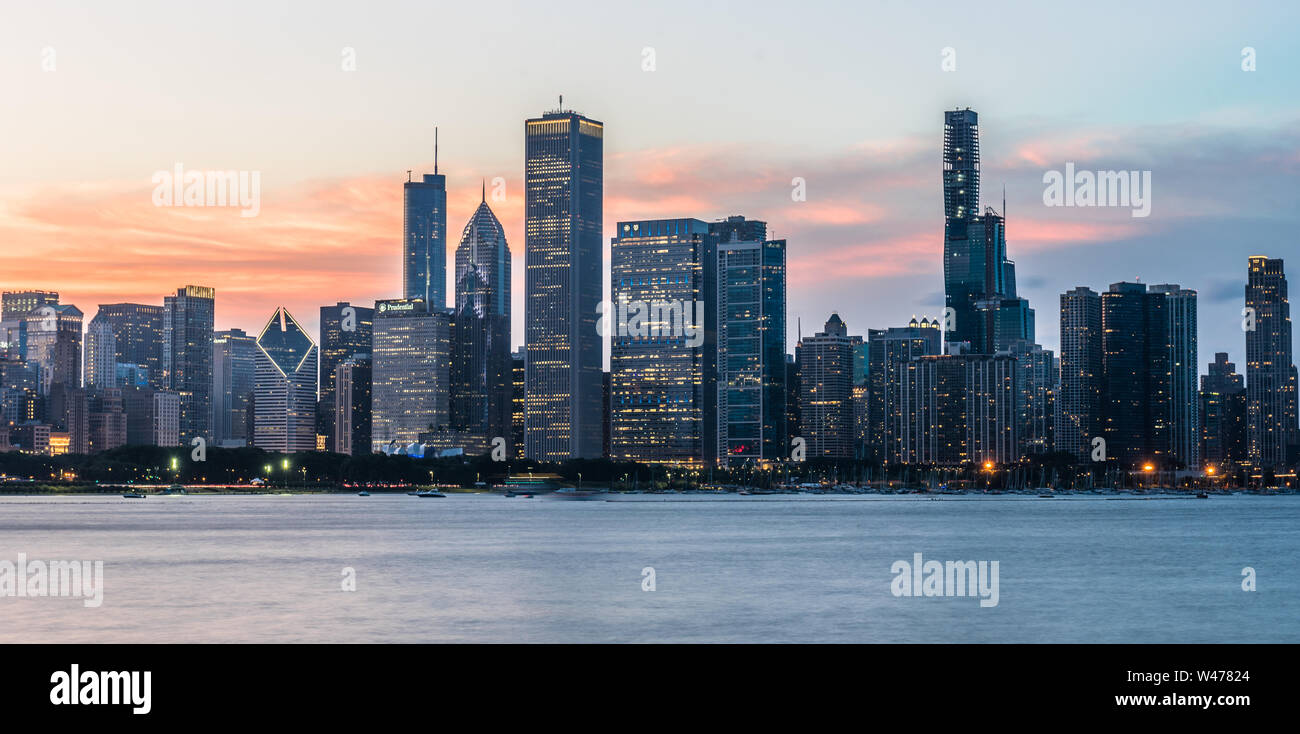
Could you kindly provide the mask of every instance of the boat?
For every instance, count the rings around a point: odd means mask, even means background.
[[[356,496],[365,497],[371,496],[369,492],[364,490],[356,494],[358,495]]]
[[[145,494],[137,492],[132,492],[128,493],[123,493],[122,496],[124,498],[145,498],[146,496]]]
[[[1055,496],[1052,494],[1039,494],[1038,497],[1041,498],[1052,498]]]
[[[562,488],[550,493],[546,496],[556,499],[580,501],[578,500],[596,500],[603,492],[592,490],[580,490],[573,488]]]
[[[165,496],[184,495],[188,494],[185,487],[179,484],[172,484],[161,493]]]
[[[444,498],[445,495],[432,489],[427,490],[421,490],[414,493],[413,496],[424,498],[430,497],[439,498]]]
[[[1197,494],[1197,498],[1202,499],[1208,499],[1209,497],[1208,493],[1203,491]]]

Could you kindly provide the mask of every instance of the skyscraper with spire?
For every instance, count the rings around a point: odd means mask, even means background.
[[[434,173],[423,175],[422,181],[407,181],[404,185],[403,261],[403,297],[407,299],[421,299],[433,307],[440,308],[446,306],[446,187],[445,176],[438,173],[437,132],[435,128],[435,150]]]
[[[968,342],[972,352],[989,354],[1010,349],[1017,340],[1034,342],[1034,314],[1027,301],[1017,296],[1015,265],[1007,256],[1005,224],[1005,193],[1002,214],[990,207],[981,214],[979,207],[980,168],[978,117],[977,112],[968,109],[945,111],[943,178],[945,215],[944,252],[945,305],[949,309],[945,335],[948,342]]]
[[[498,436],[511,441],[512,361],[510,349],[511,257],[503,227],[486,202],[484,183],[481,203],[465,226],[456,254],[455,287],[455,308],[452,333],[452,357],[450,369],[450,428],[489,443]]]

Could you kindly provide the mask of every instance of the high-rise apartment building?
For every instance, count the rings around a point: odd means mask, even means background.
[[[797,350],[800,380],[799,401],[800,406],[801,436],[806,440],[807,457],[850,458],[854,455],[855,426],[853,394],[856,353],[863,341],[861,336],[850,336],[847,327],[837,313],[832,313],[821,332],[800,339]]]
[[[937,356],[941,353],[943,337],[940,321],[923,318],[918,322],[914,317],[906,327],[868,330],[868,377],[870,384],[866,419],[868,456],[885,464],[903,462],[902,439],[903,428],[902,403],[903,372],[908,362],[923,356]]]

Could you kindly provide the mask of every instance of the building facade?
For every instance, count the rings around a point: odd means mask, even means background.
[[[1248,278],[1245,292],[1246,320],[1245,324],[1247,407],[1248,411],[1247,442],[1250,461],[1258,467],[1277,467],[1286,464],[1289,445],[1295,443],[1297,404],[1296,368],[1294,363],[1288,287],[1283,260],[1252,255],[1248,263]]]
[[[188,444],[196,437],[210,438],[212,431],[212,352],[214,334],[215,290],[209,287],[188,285],[178,289],[177,295],[164,298],[162,370],[167,389],[180,397],[181,404],[180,425],[182,443]]]
[[[526,456],[542,461],[600,457],[602,450],[602,341],[596,326],[603,285],[603,123],[561,108],[525,122],[525,342],[528,352],[526,367]]]
[[[372,346],[374,308],[355,306],[347,302],[339,302],[332,306],[321,306],[320,311],[320,338],[319,395],[317,415],[317,433],[323,436],[328,450],[336,444],[334,426],[336,415],[335,393],[336,387],[336,368],[345,361],[358,355],[369,355]],[[365,446],[369,450],[368,441]]]
[[[256,369],[254,395],[254,444],[261,449],[286,453],[312,451],[317,449],[315,428],[316,422],[318,351],[316,343],[286,309],[279,307],[257,336]]]
[[[512,408],[511,313],[511,257],[503,227],[485,200],[485,190],[481,203],[465,226],[456,254],[455,291],[455,311],[453,321],[449,420],[451,429],[488,444],[497,437],[508,439],[510,435]]]
[[[855,431],[854,408],[854,371],[858,347],[863,343],[862,336],[850,336],[847,327],[837,313],[833,313],[821,332],[800,339],[797,350],[800,380],[799,398],[800,434],[806,441],[807,457],[850,458],[854,456]]]
[[[1228,353],[1220,352],[1215,354],[1215,361],[1209,364],[1207,374],[1201,376],[1200,403],[1202,442],[1201,454],[1204,461],[1212,466],[1248,461],[1247,438],[1247,394],[1244,376],[1236,372],[1236,365],[1228,360]]]
[[[252,441],[251,423],[249,419],[249,408],[254,392],[258,349],[255,337],[249,335],[239,328],[214,333],[213,354],[213,440],[216,445],[232,447],[250,445]]]
[[[716,394],[708,388],[715,383],[716,331],[708,328],[710,306],[715,299],[716,240],[707,223],[697,219],[620,221],[612,242],[611,284],[613,304],[603,323],[611,341],[610,399],[610,447],[611,459],[701,467],[713,463],[716,452],[716,414],[708,408]]]
[[[393,299],[376,301],[372,350],[372,450],[390,453],[419,442],[420,434],[438,430],[446,431],[449,417],[449,394],[451,346],[451,311],[445,308],[432,308],[422,299]]]
[[[744,228],[731,219],[714,228],[714,232],[731,238],[718,240],[717,277],[717,462],[729,467],[789,459],[785,340],[786,336],[786,240],[737,240]],[[751,233],[757,233],[757,227],[749,227]]]
[[[904,462],[902,442],[904,429],[902,407],[903,372],[909,362],[923,356],[937,356],[941,353],[943,337],[940,321],[923,318],[918,322],[914,317],[906,327],[894,327],[868,330],[868,373],[869,387],[866,419],[868,458],[887,464]]]

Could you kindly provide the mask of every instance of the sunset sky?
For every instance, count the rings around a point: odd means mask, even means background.
[[[320,305],[400,296],[401,182],[432,169],[434,124],[440,128],[440,167],[449,180],[448,260],[479,198],[482,179],[505,178],[506,200],[491,203],[507,232],[514,259],[514,342],[523,336],[523,120],[556,106],[557,101],[605,123],[605,241],[620,220],[688,216],[710,220],[736,213],[763,220],[790,245],[789,343],[799,323],[810,334],[836,309],[856,334],[942,309],[942,110],[968,106],[980,112],[983,204],[1008,207],[1008,246],[1025,296],[1036,310],[1039,342],[1056,349],[1059,293],[1081,284],[1100,290],[1119,279],[1177,283],[1200,291],[1200,362],[1224,350],[1244,369],[1240,313],[1247,255],[1285,257],[1293,283],[1300,282],[1300,125],[1300,13],[1294,3],[1095,3],[1069,8],[1053,3],[671,2],[623,3],[263,2],[138,2],[123,10],[111,3],[8,3],[0,27],[0,289],[53,288],[92,317],[99,302],[157,302],[188,282],[217,288],[217,327],[256,331],[280,304],[314,331]],[[1126,208],[1054,208],[1043,205],[1043,174],[1069,162],[1080,170],[1150,170],[1154,189],[1151,216],[1135,219]],[[180,162],[187,168],[259,171],[262,190],[259,216],[243,218],[236,208],[155,207],[151,176]],[[791,201],[793,177],[807,180],[807,201]],[[1256,71],[1242,71],[1242,48],[1255,48]],[[955,49],[956,71],[941,70],[943,48]],[[346,47],[355,50],[356,71],[342,69]],[[642,70],[647,48],[653,48],[655,70]]]

